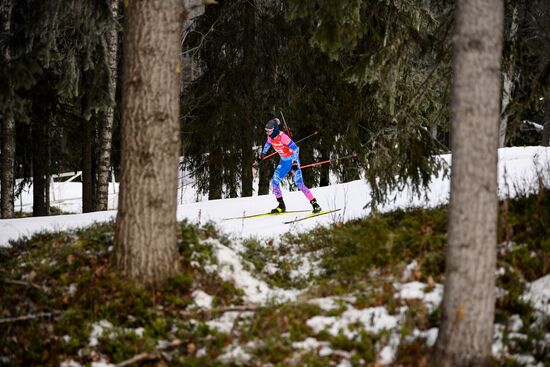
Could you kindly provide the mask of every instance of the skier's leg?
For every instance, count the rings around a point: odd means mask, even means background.
[[[322,209],[319,205],[307,186],[305,185],[303,181],[302,172],[300,168],[299,168],[293,172],[293,177],[297,187],[301,190],[310,202],[310,205],[311,203],[313,209],[313,213],[318,213],[322,211]]]
[[[313,196],[309,189],[304,183],[302,175],[302,171],[299,167],[293,174],[294,181],[298,189],[300,189],[307,198],[309,202],[315,198]]]
[[[287,175],[291,168],[292,162],[287,160],[280,160],[279,164],[276,169],[273,176],[272,181],[272,185],[273,193],[276,197],[278,199],[282,197],[282,192],[280,187],[280,183],[283,178]]]
[[[284,201],[282,197],[282,192],[280,186],[280,182],[286,175],[290,169],[292,163],[288,164],[285,160],[281,160],[278,165],[273,176],[272,180],[272,184],[273,192],[276,197],[279,205],[270,212],[275,213],[281,213],[286,211],[286,207]]]

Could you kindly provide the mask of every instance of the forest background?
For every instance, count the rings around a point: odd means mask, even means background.
[[[450,151],[451,40],[453,31],[454,1],[336,1],[333,6],[317,7],[315,2],[287,1],[221,1],[211,6],[188,1],[182,29],[181,164],[210,199],[267,194],[275,160],[261,164],[258,187],[254,187],[252,163],[264,138],[263,127],[268,113],[284,114],[296,140],[317,133],[300,145],[302,164],[331,159],[334,163],[303,171],[309,186],[328,185],[331,171],[341,182],[359,178],[361,171],[373,188],[373,205],[384,199],[386,191],[410,180],[417,190],[426,185],[432,175],[440,169],[434,155]],[[4,0],[2,6],[0,93],[0,118],[2,125],[2,218],[14,216],[13,199],[34,176],[34,215],[49,214],[48,183],[54,173],[82,170],[83,211],[106,210],[107,182],[112,172],[117,178],[120,170],[121,30],[124,8],[119,2]],[[500,146],[548,144],[550,124],[548,81],[550,69],[550,5],[545,1],[505,1],[502,118]],[[357,151],[358,158],[337,160]],[[321,19],[319,28],[312,19]]]

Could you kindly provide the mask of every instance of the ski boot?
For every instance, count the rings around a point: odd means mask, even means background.
[[[313,208],[312,213],[318,213],[322,211],[322,209],[318,203],[317,203],[316,199],[314,199],[310,201],[310,205],[311,204]]]
[[[271,210],[271,213],[275,214],[279,214],[284,212],[286,211],[286,207],[282,197],[281,198],[277,198],[277,200],[279,204],[277,207]]]

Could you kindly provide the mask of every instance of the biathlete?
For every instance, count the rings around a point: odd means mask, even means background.
[[[303,181],[302,172],[300,168],[299,153],[299,148],[288,135],[281,131],[279,127],[280,121],[276,118],[271,118],[265,126],[265,131],[267,136],[267,140],[263,148],[261,155],[257,157],[254,163],[254,167],[257,167],[259,163],[263,160],[271,146],[280,155],[280,162],[276,169],[271,182],[272,186],[273,192],[278,202],[278,206],[270,211],[275,214],[286,212],[286,207],[282,195],[280,184],[281,180],[290,172],[293,176],[294,181],[296,185],[308,199],[313,209],[313,213],[318,213],[322,210],[310,191]]]

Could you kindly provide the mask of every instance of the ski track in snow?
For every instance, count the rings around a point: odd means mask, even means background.
[[[277,203],[272,195],[194,202],[198,196],[194,189],[188,187],[178,193],[178,202],[184,202],[178,206],[177,217],[180,221],[185,219],[192,223],[203,224],[207,222],[213,222],[221,229],[235,238],[275,238],[289,231],[300,232],[306,231],[318,225],[326,225],[339,221],[345,221],[366,216],[371,212],[364,206],[369,202],[371,189],[365,181],[359,180],[325,187],[312,188],[313,193],[324,210],[340,208],[339,212],[313,218],[297,223],[289,225],[282,223],[301,215],[289,214],[242,220],[222,220],[223,218],[268,212]],[[501,197],[516,195],[515,189],[535,191],[537,187],[537,171],[543,171],[548,176],[550,164],[550,148],[536,147],[515,147],[499,149],[499,189]],[[110,211],[68,215],[0,220],[0,246],[7,246],[9,241],[41,231],[55,231],[68,230],[86,226],[96,222],[110,221],[116,219],[116,210]],[[434,207],[448,202],[450,183],[450,178],[435,177],[432,181],[426,198],[414,196],[410,188],[390,193],[389,198],[396,198],[379,209],[382,211],[389,211],[397,208],[418,207]],[[82,204],[75,197],[79,197],[80,183],[55,183],[53,196],[62,210],[80,210]],[[310,205],[301,192],[283,192],[288,210],[299,210],[310,209]],[[27,189],[16,205],[16,210],[23,208],[27,211],[32,205],[32,188]],[[111,187],[110,207],[116,206],[116,187]],[[440,156],[450,164],[450,154]]]

